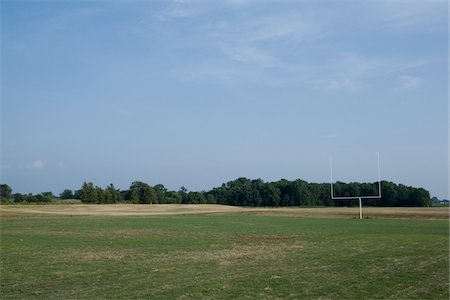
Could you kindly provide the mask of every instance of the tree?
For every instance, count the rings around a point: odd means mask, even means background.
[[[27,199],[26,195],[24,195],[20,193],[17,193],[13,194],[14,203],[15,202],[26,202],[27,200]]]
[[[38,198],[34,195],[30,193],[26,195],[25,196],[25,202],[38,202]]]
[[[280,202],[280,197],[281,193],[279,189],[272,183],[266,183],[263,193],[263,197],[264,205],[267,206],[278,206]]]
[[[411,194],[411,201],[412,201],[411,205],[414,206],[427,207],[431,206],[431,200],[429,192],[422,188],[416,188]]]
[[[106,187],[105,192],[107,193],[108,203],[115,203],[121,201],[121,194],[119,190],[115,188],[113,184],[112,183]]]
[[[95,186],[94,193],[94,199],[96,199],[94,203],[99,203],[97,204],[103,203],[107,203],[105,191],[100,187],[99,186]]]
[[[396,185],[391,182],[383,181],[381,181],[382,195],[382,199],[381,199],[379,204],[385,206],[396,206],[397,204],[397,196]]]
[[[138,189],[132,189],[134,190],[130,190],[128,199],[131,203],[136,204],[140,203],[139,202],[139,194]]]
[[[156,202],[157,198],[156,194],[153,188],[146,183],[138,181],[136,181],[131,184],[130,188],[131,194],[131,198],[133,203],[152,204]]]
[[[185,204],[189,203],[189,197],[187,188],[183,186],[181,186],[178,192],[181,197],[181,203]]]
[[[213,194],[207,194],[206,199],[206,203],[211,204],[215,204],[217,203],[216,199]]]
[[[66,189],[60,194],[60,198],[63,199],[74,199],[74,195],[72,191],[73,190],[67,189]]]
[[[434,206],[434,205],[438,205],[440,204],[440,200],[435,196],[434,195],[431,199],[431,205]]]
[[[175,204],[180,204],[182,200],[182,198],[179,192],[172,191],[167,193],[166,202],[166,203]]]
[[[0,199],[11,199],[12,189],[11,187],[10,187],[6,184],[0,184]]]
[[[41,194],[46,197],[52,198],[56,198],[55,197],[51,191],[47,192],[42,192]]]
[[[206,199],[203,193],[199,192],[189,192],[189,195],[190,203],[195,204],[204,204],[206,203]]]
[[[84,182],[80,190],[80,200],[84,203],[96,203],[98,202],[98,198],[97,191],[92,182],[86,183],[88,182]]]
[[[162,204],[166,203],[165,196],[166,192],[167,194],[167,189],[162,184],[158,184],[153,187],[153,188],[156,194],[156,197],[157,199],[155,203],[159,203]]]
[[[31,202],[51,202],[52,198],[53,200],[52,193],[50,192],[46,192],[39,194],[33,197],[36,199]]]
[[[410,203],[410,192],[407,186],[403,185],[404,184],[399,184],[396,189],[396,195],[397,193],[396,201],[396,205],[401,206],[411,206]]]
[[[75,190],[74,195],[74,199],[80,199],[81,191],[81,189],[77,190]]]

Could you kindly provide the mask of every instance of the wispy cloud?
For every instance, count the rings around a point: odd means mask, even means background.
[[[259,64],[265,66],[279,65],[283,63],[282,55],[287,52],[304,48],[312,44],[326,35],[326,31],[319,22],[314,21],[311,17],[297,13],[292,13],[288,12],[274,15],[241,20],[225,21],[220,22],[211,28],[211,35],[216,45],[226,57],[234,61]]]
[[[175,0],[163,9],[157,12],[153,16],[154,18],[161,21],[166,21],[174,19],[192,17],[204,13],[208,11],[212,8],[211,4],[206,1],[195,1],[179,0]]]
[[[406,76],[401,76],[397,78],[398,84],[396,88],[395,86],[395,90],[402,90],[415,88],[423,84],[424,80],[421,78],[413,76],[405,75]]]
[[[360,83],[348,78],[344,78],[346,79],[337,80],[333,80],[329,81],[326,85],[324,85],[323,89],[327,91],[337,91],[341,90],[353,92],[360,90],[364,87],[364,84]]]
[[[30,168],[35,169],[43,169],[45,165],[43,161],[43,160],[38,159],[34,161],[33,161],[30,166]]]
[[[213,56],[204,56],[188,61],[182,62],[168,72],[178,80],[226,84],[240,84],[245,82],[253,84],[270,85],[302,84],[329,92],[359,92],[372,84],[373,79],[379,78],[402,71],[425,65],[426,61],[420,59],[391,57],[384,55],[379,57],[341,45],[335,41],[341,35],[355,29],[355,24],[350,25],[344,17],[325,6],[308,4],[300,5],[295,9],[281,9],[283,2],[272,13],[251,13],[251,18],[242,17],[243,13],[230,13],[216,14],[206,23],[194,23],[198,37],[190,40],[189,49],[206,49]],[[237,1],[174,1],[157,14],[161,20],[194,17],[227,7],[232,11],[247,12],[266,2],[247,0]],[[396,22],[400,24],[399,20],[406,19],[402,13],[390,12],[389,16],[380,16],[379,12],[391,9],[386,1],[381,3],[369,2],[351,7],[351,14],[360,15],[354,17],[354,21],[365,23],[361,18],[372,19],[373,24]],[[420,11],[421,4],[407,10],[406,16],[427,16]]]
[[[225,9],[226,8],[238,9],[244,7],[248,5],[253,4],[260,2],[261,4],[261,0],[217,0],[213,1],[197,0],[175,0],[170,2],[166,7],[152,15],[154,18],[160,21],[168,21],[181,18],[188,18],[196,16],[207,13],[213,10]]]
[[[384,26],[389,28],[392,30],[409,30],[411,29],[423,31],[433,31],[443,29],[439,24],[446,21],[447,15],[447,1],[441,1],[437,0],[431,1],[404,1],[399,0],[395,1],[371,1],[362,6],[363,10],[370,13],[366,14],[366,17],[374,21],[380,26]]]

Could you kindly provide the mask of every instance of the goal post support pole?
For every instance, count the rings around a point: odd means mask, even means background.
[[[333,176],[332,159],[331,154],[329,158],[330,162],[330,194],[332,200],[358,200],[359,204],[359,218],[361,221],[363,217],[362,208],[362,200],[363,198],[370,199],[381,199],[382,197],[381,179],[380,176],[380,165],[379,152],[376,152],[377,158],[378,180],[378,188],[377,195],[365,195],[343,196],[336,196],[335,193],[333,185]]]
[[[361,197],[357,198],[359,199],[359,219],[362,219],[362,201]]]

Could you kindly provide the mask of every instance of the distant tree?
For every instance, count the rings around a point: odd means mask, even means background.
[[[398,197],[397,196],[396,185],[391,182],[383,181],[381,182],[382,194],[382,198],[383,199],[379,200],[379,204],[385,206],[396,206]]]
[[[126,201],[126,202],[130,201],[130,191],[128,190],[121,190],[119,191],[120,195],[120,201]]]
[[[41,194],[46,197],[51,198],[55,198],[55,197],[51,191],[47,192],[42,192]]]
[[[107,193],[108,203],[114,203],[118,202],[122,200],[121,194],[119,190],[115,188],[113,184],[112,183],[106,187],[105,192]]]
[[[274,184],[270,183],[266,183],[265,187],[263,191],[263,202],[265,206],[279,206],[281,193],[280,191]]]
[[[0,184],[0,199],[11,199],[12,190],[10,186],[6,184]]]
[[[24,195],[20,193],[16,193],[12,195],[12,196],[14,200],[14,202],[26,202],[27,200],[27,199],[26,195]]]
[[[128,199],[131,203],[136,204],[140,203],[139,194],[139,192],[137,188],[133,189],[130,189],[128,196]]]
[[[207,194],[206,199],[206,203],[211,204],[215,204],[217,203],[216,199],[213,194]]]
[[[75,198],[73,193],[72,190],[68,189],[66,189],[60,194],[60,198],[63,199],[73,199]]]
[[[112,193],[108,190],[104,189],[106,190],[103,190],[103,196],[104,198],[102,203],[104,203],[109,204],[114,203],[112,197]]]
[[[185,204],[190,203],[189,200],[190,202],[188,191],[186,187],[182,186],[181,186],[178,192],[178,193],[181,197],[181,203]]]
[[[96,203],[98,202],[98,198],[97,191],[92,182],[86,183],[88,182],[84,182],[80,190],[80,200],[84,203]]]
[[[435,196],[434,195],[431,199],[431,205],[438,205],[440,204],[440,200]]]
[[[175,204],[180,204],[182,200],[182,198],[179,192],[171,191],[172,192],[167,192],[166,197],[166,203]]]
[[[81,191],[81,189],[77,190],[75,190],[74,195],[73,194],[74,199],[80,199]]]
[[[166,196],[167,190],[162,184],[158,184],[153,187],[153,188],[156,194],[156,202],[154,203],[158,203],[162,204],[166,203],[165,194]]]
[[[37,197],[34,195],[30,193],[26,195],[25,196],[25,201],[28,202],[38,202],[38,197]]]
[[[96,199],[94,203],[100,204],[103,203],[108,203],[107,200],[107,196],[105,192],[101,187],[97,186],[95,186],[94,191],[94,199]]]
[[[53,194],[50,192],[43,192],[45,193],[38,194],[34,196],[33,195],[34,199],[30,196],[30,198],[28,198],[33,200],[29,201],[31,200],[27,200],[30,202],[51,202],[53,198]]]
[[[136,181],[131,184],[130,188],[132,201],[134,203],[139,202],[137,203],[148,204],[152,204],[156,202],[157,198],[156,194],[153,188],[146,183],[138,181]]]
[[[206,203],[206,199],[203,193],[199,192],[189,192],[189,198],[190,202],[188,203],[197,204],[204,204]]]
[[[396,188],[396,192],[397,196],[396,199],[396,205],[399,206],[411,206],[410,195],[410,191],[408,187],[402,184],[399,184]]]
[[[262,196],[265,184],[263,180],[259,179],[256,179],[251,181],[252,194],[251,195],[251,206],[261,206],[263,202],[263,200]]]
[[[428,207],[431,206],[431,200],[429,192],[422,188],[415,188],[411,194],[411,205],[414,206]]]

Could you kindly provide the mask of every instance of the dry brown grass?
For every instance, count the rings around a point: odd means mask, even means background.
[[[89,261],[108,260],[118,261],[126,257],[132,255],[128,255],[122,251],[104,250],[99,251],[99,250],[95,251],[87,250],[81,251],[78,249],[67,249],[59,253],[55,253],[55,259],[58,258],[63,260],[72,262],[74,261],[85,262]]]
[[[160,263],[174,263],[193,262],[197,263],[214,262],[221,266],[229,266],[235,264],[237,264],[243,260],[250,261],[259,261],[266,260],[286,255],[290,251],[298,251],[303,249],[303,245],[297,241],[298,242],[284,242],[273,244],[269,243],[251,244],[244,245],[236,244],[228,249],[220,249],[204,251],[173,251],[169,253],[156,254],[150,259],[145,259],[146,263],[151,263],[153,261],[157,261]]]
[[[0,218],[14,218],[26,216],[79,216],[83,215],[90,216],[158,216],[181,215],[214,214],[245,214],[254,215],[277,216],[306,217],[341,218],[354,218],[358,216],[358,207],[339,207],[305,208],[290,207],[280,208],[261,208],[239,207],[222,205],[204,204],[200,205],[188,204],[177,205],[175,204],[155,204],[151,205],[133,204],[104,204],[98,205],[74,204],[72,205],[6,205],[0,206]],[[365,216],[372,218],[426,219],[449,219],[449,207],[430,208],[408,207],[367,207],[363,209]]]

